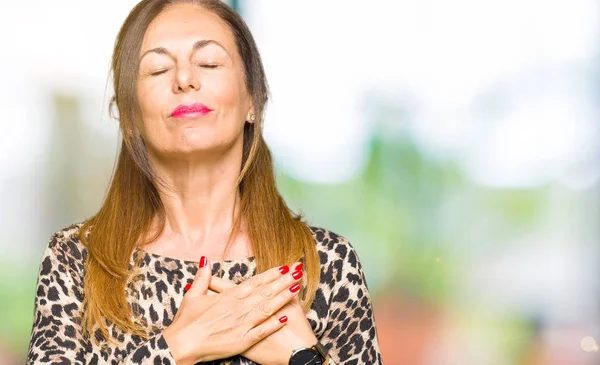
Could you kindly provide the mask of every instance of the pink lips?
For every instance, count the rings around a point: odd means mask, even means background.
[[[190,105],[180,105],[176,108],[175,108],[171,114],[171,118],[188,118],[206,115],[212,111],[212,109],[200,103],[195,103]]]

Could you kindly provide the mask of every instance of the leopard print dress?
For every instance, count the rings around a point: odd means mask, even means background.
[[[82,336],[80,324],[83,296],[83,281],[87,252],[77,237],[82,224],[76,224],[65,228],[53,235],[44,252],[38,277],[33,324],[26,364],[175,364],[161,330],[170,325],[183,298],[185,284],[193,282],[199,263],[164,257],[141,250],[134,251],[131,258],[132,266],[137,255],[143,255],[142,263],[127,285],[127,298],[134,311],[141,314],[141,323],[154,330],[149,339],[143,340],[136,336],[121,332],[117,327],[109,327],[109,332],[117,344],[101,343],[97,345]],[[328,350],[332,363],[348,365],[353,364],[382,364],[371,301],[361,266],[356,253],[347,240],[327,230],[311,227],[320,258],[321,268],[320,284],[307,318],[316,336]],[[246,259],[215,262],[211,265],[213,274],[222,273],[232,282],[240,283],[256,273],[255,260],[251,257]],[[240,355],[212,363],[216,364],[256,364]]]

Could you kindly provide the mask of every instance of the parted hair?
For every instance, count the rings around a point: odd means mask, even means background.
[[[303,307],[307,312],[314,298],[320,275],[319,258],[311,231],[300,215],[293,214],[277,190],[271,154],[263,138],[262,130],[264,109],[268,99],[268,86],[259,52],[249,28],[237,13],[219,0],[143,0],[132,9],[118,33],[112,57],[112,70],[114,93],[111,104],[117,113],[122,141],[115,167],[105,198],[98,212],[84,223],[79,236],[88,252],[86,262],[82,324],[85,336],[89,336],[95,341],[105,340],[112,341],[108,332],[108,325],[114,325],[127,332],[146,338],[149,331],[136,321],[137,314],[127,301],[126,286],[131,274],[130,259],[135,250],[157,239],[166,224],[165,210],[159,195],[160,182],[154,172],[142,137],[136,125],[141,117],[136,90],[141,45],[148,26],[157,15],[167,7],[180,3],[193,3],[217,15],[228,26],[235,41],[242,63],[245,85],[251,98],[256,116],[254,123],[244,123],[242,164],[237,182],[241,203],[234,221],[230,239],[240,230],[241,219],[245,220],[257,267],[258,274],[272,267],[303,260],[306,268],[301,299]],[[152,229],[154,220],[159,222],[158,229]]]

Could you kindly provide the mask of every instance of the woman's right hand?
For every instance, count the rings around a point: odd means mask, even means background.
[[[286,267],[274,268],[254,276],[237,286],[214,295],[206,295],[211,277],[211,268],[204,256],[190,290],[186,293],[173,321],[162,333],[177,364],[191,364],[225,358],[242,353],[258,342],[285,325],[285,320],[281,321],[273,315],[297,295],[299,287],[295,282],[299,281],[290,275],[284,275],[290,270]]]

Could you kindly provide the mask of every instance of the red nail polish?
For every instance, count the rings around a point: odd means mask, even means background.
[[[292,277],[297,280],[301,278],[303,275],[302,271],[294,271],[296,272],[292,273]]]
[[[296,266],[294,269],[294,271],[298,271],[302,269],[303,268],[303,264],[302,262],[297,265]]]
[[[295,293],[300,289],[300,285],[299,284],[295,284],[293,285],[289,288],[290,292]]]
[[[279,318],[280,323],[284,323],[287,322],[288,318],[287,316],[281,316],[283,317]]]
[[[286,265],[279,267],[279,270],[282,275],[287,273],[288,271],[289,273],[289,267]]]
[[[188,283],[185,287],[184,289],[186,292],[190,290],[192,285]]]
[[[199,267],[202,268],[206,266],[207,262],[207,258],[204,256],[202,256],[199,263]]]

